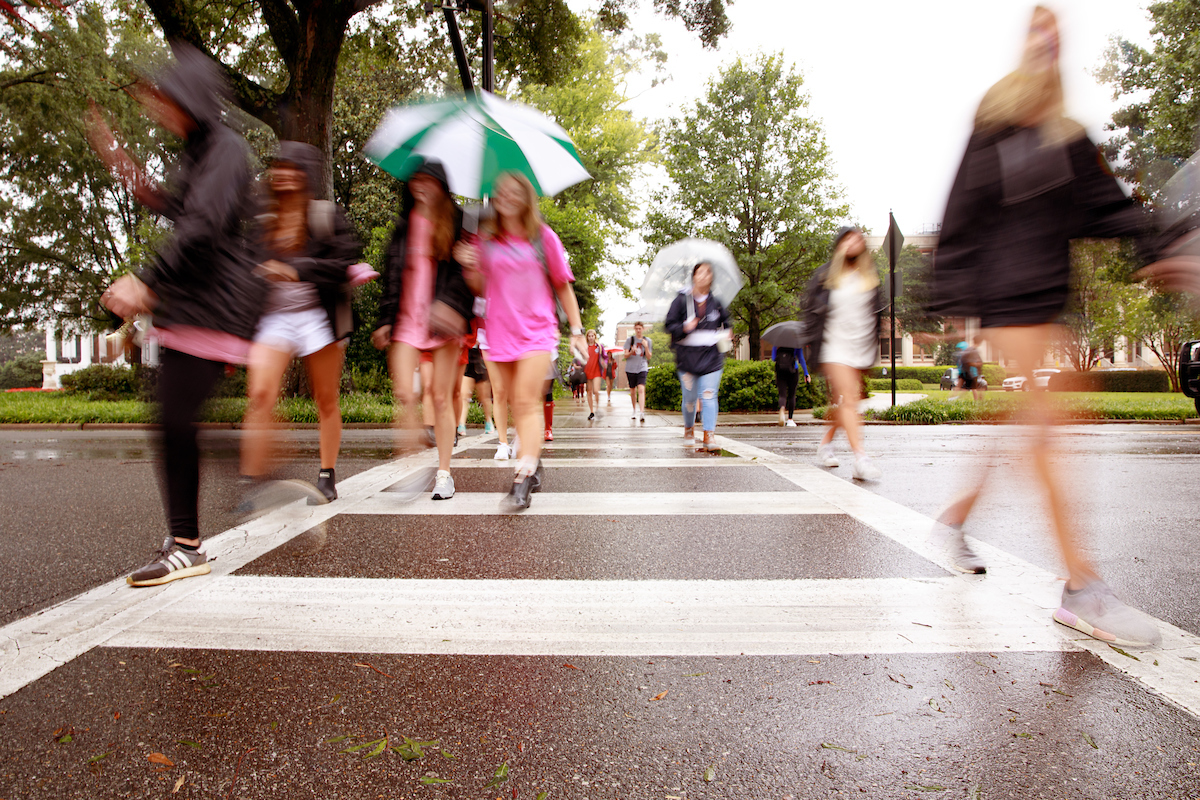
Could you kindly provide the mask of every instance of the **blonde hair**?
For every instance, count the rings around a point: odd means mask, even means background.
[[[976,113],[975,128],[976,132],[993,132],[1010,126],[1039,127],[1044,145],[1062,144],[1077,139],[1085,133],[1082,126],[1065,116],[1063,90],[1057,54],[1048,66],[1043,67],[1035,63],[1027,42],[1019,67],[993,85],[984,96]],[[1056,17],[1049,9],[1039,5],[1034,8],[1031,23],[1031,31],[1038,17],[1049,18],[1057,31]]]
[[[862,290],[873,289],[881,284],[873,257],[866,248],[858,257],[855,266],[852,270],[847,268],[846,263],[847,240],[855,233],[861,237],[861,233],[856,230],[852,233],[847,235],[839,242],[831,259],[829,271],[824,282],[825,287],[829,289],[836,289],[840,287],[845,279],[851,277],[851,272],[857,272],[860,280]]]
[[[502,183],[509,180],[514,181],[521,187],[525,202],[525,209],[521,215],[523,226],[530,241],[536,241],[541,235],[543,222],[538,205],[538,194],[530,181],[524,174],[514,171],[508,171],[501,174],[493,184],[497,191]],[[498,233],[500,226],[499,214],[493,216],[487,225],[487,231],[493,237]]]
[[[585,339],[589,337],[595,337],[597,344],[598,342],[598,335],[595,329],[588,329],[585,334]]]

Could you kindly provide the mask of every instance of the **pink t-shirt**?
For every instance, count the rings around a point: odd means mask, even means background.
[[[149,335],[158,339],[160,346],[207,360],[233,364],[247,364],[251,342],[229,333],[194,326],[174,325],[169,328],[163,327],[153,327]]]
[[[502,235],[480,245],[480,270],[486,282],[488,360],[499,362],[512,362],[532,353],[557,351],[559,327],[554,295],[551,284],[532,244],[525,240]],[[559,238],[548,226],[542,226],[542,241],[546,264],[555,284],[573,283],[575,279],[568,263],[567,255]]]
[[[434,350],[446,343],[447,339],[431,336],[429,332],[429,319],[436,283],[437,265],[431,255],[432,223],[415,212],[410,214],[405,267],[402,280],[398,317],[393,331],[392,340],[407,344],[419,350]]]

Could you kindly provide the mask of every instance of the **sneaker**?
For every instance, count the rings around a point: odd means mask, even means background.
[[[507,443],[500,443],[497,448],[496,452],[494,456],[494,460],[509,460],[512,456],[512,451]]]
[[[950,532],[947,548],[951,563],[954,568],[964,573],[971,574],[986,574],[986,566],[980,556],[974,552],[966,542],[960,526],[956,525],[946,525]]]
[[[685,428],[684,433],[684,446],[688,447],[694,444],[694,428]]]
[[[465,424],[461,424],[457,426],[456,433],[459,436],[466,436],[467,432]]]
[[[436,484],[436,470],[432,467],[419,469],[403,478],[396,483],[384,490],[394,496],[402,503],[411,502],[419,497],[432,490]]]
[[[337,493],[335,483],[335,470],[332,468],[320,470],[316,487],[319,492],[324,496],[326,504],[327,503],[337,499]],[[322,504],[310,496],[307,501],[307,505],[317,505]]]
[[[487,436],[495,433],[496,428],[492,421],[493,420],[488,419],[485,423],[483,434]]]
[[[591,412],[588,417],[588,421],[593,421],[595,418],[595,413]]]
[[[309,505],[322,505],[331,501],[325,493],[309,482],[299,479],[256,481],[245,493],[234,512],[241,515],[253,514],[277,508],[305,497]]]
[[[878,467],[874,465],[873,460],[868,455],[863,455],[855,458],[853,469],[853,475],[854,479],[862,481],[873,481],[878,480],[883,476]]]
[[[453,479],[449,471],[442,470],[438,470],[436,474],[435,484],[432,494],[432,500],[447,500],[453,497],[455,492]]]
[[[1103,581],[1096,580],[1077,592],[1069,593],[1064,585],[1060,608],[1055,611],[1053,617],[1059,623],[1081,631],[1099,640],[1112,644],[1131,647],[1148,647],[1161,645],[1161,635],[1155,626],[1117,598]]]
[[[834,450],[833,443],[823,444],[818,446],[818,460],[822,466],[834,468],[839,466],[839,462]]]
[[[520,511],[529,507],[536,480],[535,473],[526,476],[518,481],[514,481],[509,492],[502,501],[502,507],[505,511],[512,512]]]
[[[796,423],[795,423],[794,419],[788,419],[785,424],[785,427],[796,427]]]
[[[168,536],[164,541],[156,559],[146,566],[139,569],[127,577],[127,584],[133,586],[149,586],[160,585],[178,579],[211,573],[203,541],[196,551],[187,550],[178,546],[173,537]]]
[[[638,420],[640,423],[644,423],[645,419],[644,411],[639,411],[638,414]]]

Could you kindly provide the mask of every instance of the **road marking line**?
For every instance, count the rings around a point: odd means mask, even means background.
[[[988,584],[954,580],[890,579],[745,581],[391,580],[233,576],[207,584],[189,600],[205,610],[201,615],[158,614],[111,637],[106,646],[337,652],[627,656],[638,655],[751,655],[1075,650],[1034,603],[997,599]]]
[[[645,516],[680,515],[758,515],[765,516],[788,515],[839,514],[844,512],[809,492],[657,492],[623,493],[543,492],[534,496],[531,506],[520,513],[524,516],[563,515]],[[432,501],[427,494],[410,501],[397,494],[384,491],[341,511],[347,514],[492,516],[508,513],[500,508],[505,493],[456,493],[451,501]]]
[[[543,459],[544,466],[548,468],[613,468],[642,470],[663,468],[704,469],[712,467],[729,467],[734,466],[744,468],[756,465],[743,458],[713,458],[705,456],[690,458],[559,458],[548,456]],[[503,469],[511,472],[514,468],[515,461],[499,461],[492,459],[457,458],[451,460],[451,469]]]
[[[802,488],[828,501],[843,512],[945,569],[952,570],[946,551],[932,540],[935,520],[812,465],[799,463],[744,442],[717,437],[723,448],[765,465]],[[1200,716],[1200,637],[1171,624],[1139,611],[1160,630],[1164,642],[1161,649],[1134,652],[1138,661],[1123,655],[1108,645],[1065,626],[1053,624],[1058,634],[1092,653],[1119,671],[1135,677],[1151,689],[1181,706],[1193,715]],[[979,578],[963,576],[960,580],[983,580],[997,585],[1001,603],[1028,601],[1039,603],[1048,618],[1058,606],[1061,593],[1061,583],[1054,574],[1032,563],[968,535],[967,540],[988,566],[988,574]]]
[[[327,505],[309,506],[299,500],[206,540],[212,571],[210,576],[173,582],[154,587],[129,587],[123,576],[0,628],[0,699],[7,696],[125,629],[200,591],[207,583],[216,581],[324,521],[353,509],[354,505],[386,488],[412,472],[427,467],[429,454],[422,452],[382,464],[338,483],[339,499]],[[462,440],[458,453],[472,446],[474,440]]]

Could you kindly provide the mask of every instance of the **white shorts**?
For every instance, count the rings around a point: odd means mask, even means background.
[[[295,356],[304,357],[317,352],[335,342],[325,309],[317,307],[300,311],[285,311],[266,314],[260,319],[254,341],[280,351],[290,353]]]

